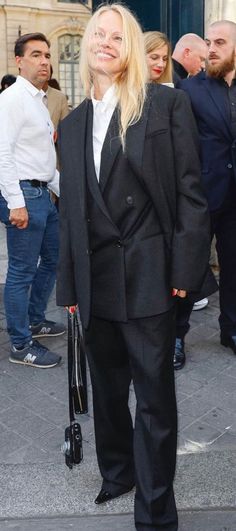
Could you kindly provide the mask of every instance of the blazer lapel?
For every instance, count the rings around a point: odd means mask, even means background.
[[[119,135],[119,110],[117,106],[111,119],[102,149],[99,183],[102,194],[103,193],[110,175],[116,158],[122,147]],[[138,122],[127,129],[125,152],[130,162],[139,172],[141,172],[143,148],[146,129],[149,105],[150,105],[150,97],[152,93],[152,87],[151,83],[148,87],[148,94],[144,106],[142,116]]]
[[[101,156],[101,162],[99,178],[99,185],[102,193],[103,193],[109,177],[111,173],[112,168],[116,158],[121,148],[121,141],[119,135],[119,112],[117,107],[112,116],[106,135],[102,149]]]
[[[103,198],[101,190],[101,185],[100,180],[98,184],[94,163],[93,142],[92,134],[93,122],[93,108],[91,100],[88,105],[87,120],[86,143],[86,169],[87,183],[91,194],[96,202],[103,213],[115,227],[116,227],[111,218],[106,205]]]
[[[128,128],[126,138],[126,154],[129,161],[137,174],[138,175],[142,175],[142,164],[144,144],[146,130],[148,117],[149,108],[151,99],[152,91],[153,88],[151,84],[148,87],[148,91],[143,110],[142,115],[138,122]]]
[[[225,98],[222,97],[222,87],[221,87],[219,82],[215,82],[215,80],[208,77],[205,77],[205,85],[208,92],[210,96],[218,110],[224,123],[227,137],[229,137],[232,141],[232,133],[230,125],[230,118],[229,109],[227,105],[225,103]]]

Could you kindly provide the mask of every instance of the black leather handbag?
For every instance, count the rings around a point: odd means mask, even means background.
[[[69,401],[69,409],[70,425],[65,430],[65,441],[62,450],[65,456],[65,463],[71,470],[75,464],[79,464],[83,459],[82,436],[80,424],[76,421],[76,414],[83,414],[88,412],[87,386],[86,369],[86,361],[83,340],[81,323],[79,318],[78,311],[73,307],[68,307],[68,379]]]

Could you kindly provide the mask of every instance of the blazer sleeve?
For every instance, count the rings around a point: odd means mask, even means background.
[[[64,173],[62,169],[60,176],[60,189],[59,212],[59,256],[57,272],[56,295],[56,301],[59,306],[69,306],[77,304],[77,299],[74,278],[74,266],[72,252],[68,217],[67,212],[68,207],[66,197],[66,187],[64,183]],[[59,153],[60,152],[61,138],[61,129],[59,125],[58,134]]]
[[[210,253],[210,222],[207,203],[201,184],[200,162],[198,152],[198,135],[188,96],[178,89],[172,110],[171,121],[171,125],[174,160],[176,176],[176,220],[172,245],[172,268],[171,283],[173,287],[190,291],[199,291],[208,266]]]

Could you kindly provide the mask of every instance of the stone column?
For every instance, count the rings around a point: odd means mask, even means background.
[[[230,20],[236,23],[236,4],[235,0],[228,0],[222,2],[223,4],[223,19]]]
[[[236,0],[205,0],[205,30],[212,22],[223,19],[230,20],[236,22]]]

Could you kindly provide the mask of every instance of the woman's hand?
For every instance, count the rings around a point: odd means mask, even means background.
[[[187,291],[183,290],[178,290],[180,289],[173,288],[172,291],[172,296],[177,296],[181,298],[185,298],[187,295]]]
[[[74,306],[68,306],[64,307],[70,312],[68,313],[74,314],[77,310],[78,306],[76,305],[72,305]]]

